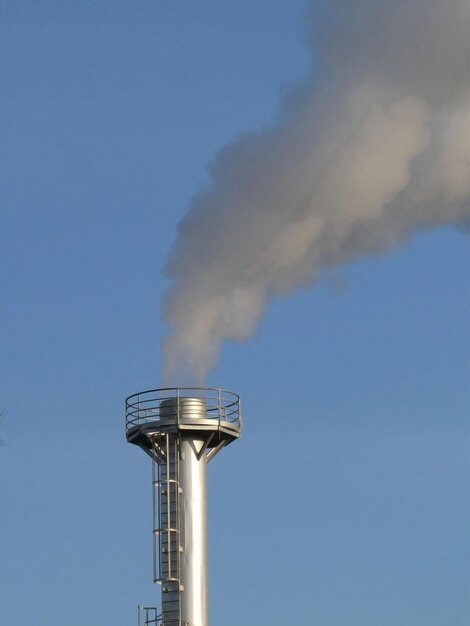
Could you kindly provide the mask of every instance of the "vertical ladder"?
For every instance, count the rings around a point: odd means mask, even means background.
[[[152,489],[153,495],[153,558],[154,582],[162,584],[162,626],[180,626],[181,618],[180,594],[181,590],[180,573],[180,563],[182,548],[180,538],[180,499],[179,470],[180,448],[179,435],[172,433],[158,433],[153,436]]]

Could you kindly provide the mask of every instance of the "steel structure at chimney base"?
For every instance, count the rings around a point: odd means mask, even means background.
[[[162,596],[161,613],[148,620],[148,608],[146,623],[161,626],[208,626],[206,469],[208,464],[220,450],[240,436],[241,428],[240,401],[238,395],[222,389],[204,388],[164,388],[137,393],[126,398],[126,432],[127,440],[143,449],[152,458],[153,537],[154,582],[161,584]]]

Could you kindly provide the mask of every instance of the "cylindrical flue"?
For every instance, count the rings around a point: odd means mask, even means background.
[[[206,464],[204,460],[198,460],[197,455],[203,444],[203,440],[189,440],[183,437],[181,449],[180,483],[182,494],[181,521],[181,543],[183,547],[181,558],[181,584],[184,591],[181,595],[181,614],[190,623],[208,626],[207,551]]]
[[[196,437],[191,433],[171,434],[169,443],[170,463],[159,463],[159,470],[163,491],[160,496],[159,534],[160,538],[158,549],[160,550],[161,578],[165,581],[162,590],[162,611],[164,622],[172,626],[175,615],[180,614],[189,624],[208,626],[207,557],[206,459],[201,454],[205,441],[203,437]],[[188,419],[204,419],[206,415],[206,406],[203,400],[196,398],[171,398],[160,402],[160,415],[164,418],[178,419],[181,415]],[[178,580],[171,580],[176,573]]]
[[[219,450],[239,436],[241,425],[238,396],[221,390],[201,389],[163,389],[134,395],[126,400],[127,440],[142,447],[153,458],[154,518],[154,581],[162,584],[162,608],[161,623],[165,626],[208,626],[207,555],[206,465]]]

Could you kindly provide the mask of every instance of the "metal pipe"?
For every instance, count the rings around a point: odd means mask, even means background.
[[[182,588],[181,597],[181,615],[183,620],[194,626],[208,626],[207,539],[206,475],[207,466],[204,456],[198,461],[198,455],[204,444],[204,439],[191,439],[184,436],[181,442],[181,453],[179,483],[182,492],[181,497],[181,518],[180,535],[182,547],[180,566],[180,579]]]

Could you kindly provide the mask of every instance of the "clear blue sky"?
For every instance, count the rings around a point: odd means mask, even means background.
[[[160,590],[151,583],[150,467],[145,455],[124,442],[123,400],[129,393],[159,385],[160,343],[165,331],[158,314],[166,282],[159,272],[190,199],[206,180],[207,166],[218,149],[240,133],[264,126],[277,114],[280,93],[310,70],[301,0],[110,1],[0,0],[0,255],[0,406],[3,410],[0,456],[0,623],[10,626],[134,626],[137,603],[158,604]],[[241,393],[246,426],[242,438],[210,465],[211,623],[215,626],[310,624],[325,626],[467,626],[470,622],[470,556],[469,439],[470,337],[468,333],[470,245],[468,234],[448,229],[420,235],[394,254],[353,264],[309,290],[273,304],[253,342],[227,346],[208,383]]]

